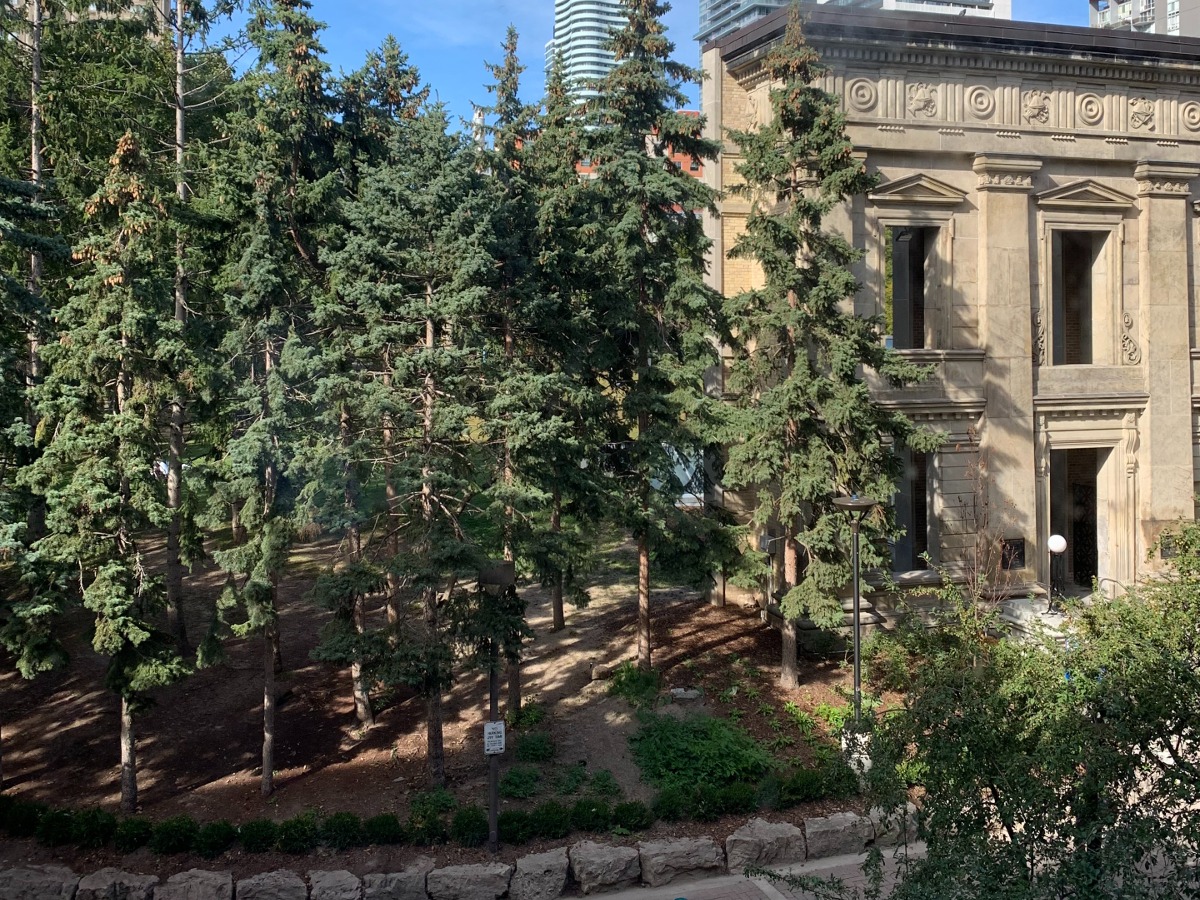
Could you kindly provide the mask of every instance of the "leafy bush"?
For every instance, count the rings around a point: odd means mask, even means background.
[[[571,831],[571,810],[556,801],[548,801],[533,809],[529,815],[529,821],[530,829],[534,836],[549,839],[560,839],[566,837]]]
[[[612,823],[615,828],[620,828],[628,832],[634,832],[643,830],[651,826],[655,820],[655,814],[643,803],[639,801],[628,801],[616,804],[612,811]]]
[[[310,815],[300,815],[279,823],[276,842],[276,848],[281,852],[298,855],[307,853],[315,848],[318,842],[318,827],[314,817]]]
[[[758,785],[756,802],[758,807],[775,810],[785,809],[788,804],[783,801],[783,781],[777,773],[769,773]]]
[[[450,828],[450,837],[463,847],[479,847],[487,841],[489,833],[488,813],[480,807],[474,806],[463,806],[458,809],[453,817]]]
[[[661,788],[672,782],[690,785],[705,784],[720,786],[736,781],[757,782],[774,765],[771,756],[745,731],[722,720],[699,714],[682,720],[667,716],[645,715],[637,733],[630,738],[633,757],[646,780]]]
[[[909,758],[903,760],[896,765],[896,776],[905,786],[924,785],[928,774],[928,765],[922,761]]]
[[[453,810],[457,804],[452,793],[444,788],[437,788],[432,790],[417,794],[410,802],[410,810],[414,812],[435,814],[447,813]]]
[[[5,826],[8,832],[13,838],[23,838],[35,836],[41,817],[46,813],[47,808],[44,804],[23,800],[13,800],[7,811]]]
[[[729,814],[743,814],[752,812],[758,808],[758,791],[756,786],[743,782],[737,782],[718,789],[717,797],[718,804],[722,813]]]
[[[69,843],[73,840],[74,824],[74,817],[69,810],[52,809],[45,812],[39,819],[35,834],[38,842],[46,846],[53,847],[61,846]]]
[[[547,712],[545,706],[539,702],[529,702],[524,704],[514,713],[506,714],[505,718],[508,725],[515,730],[527,730],[541,724],[547,718]]]
[[[612,812],[608,804],[603,800],[586,798],[577,801],[571,809],[571,825],[576,830],[588,832],[600,832],[607,831],[612,825]]]
[[[446,842],[447,836],[447,827],[445,815],[429,809],[414,808],[410,814],[409,818],[404,826],[404,834],[410,842],[417,846],[430,846]]]
[[[550,734],[546,732],[535,732],[522,736],[517,743],[515,753],[516,759],[523,762],[547,762],[554,758],[556,749]]]
[[[569,795],[577,793],[586,781],[588,777],[585,763],[576,763],[563,770],[556,783],[556,790],[561,795]]]
[[[100,808],[89,808],[76,813],[74,819],[73,841],[82,849],[98,849],[104,847],[113,840],[118,824],[114,815]]]
[[[680,784],[673,783],[665,785],[653,801],[652,809],[656,818],[671,822],[681,821],[688,817],[691,804],[691,789]]]
[[[135,817],[121,820],[117,825],[114,835],[114,845],[117,850],[123,853],[130,853],[144,846],[149,842],[154,830],[153,824],[145,819]]]
[[[836,734],[843,731],[846,723],[853,716],[853,707],[849,704],[835,706],[822,701],[814,710],[815,716],[825,722],[830,731]]]
[[[356,814],[345,812],[339,812],[331,815],[321,823],[319,831],[320,839],[322,843],[336,850],[344,850],[363,844],[363,827],[360,819]]]
[[[257,819],[242,824],[239,829],[239,839],[242,846],[248,853],[260,853],[267,852],[273,849],[277,843],[279,827],[274,821],[263,819]]]
[[[149,840],[149,847],[155,854],[166,855],[182,853],[192,850],[200,829],[198,823],[189,816],[178,816],[163,820],[155,825]]]
[[[513,799],[528,799],[536,793],[540,779],[540,774],[537,769],[529,766],[514,766],[501,777],[499,785],[499,792],[502,797]]]
[[[911,685],[913,660],[903,640],[898,639],[896,635],[881,631],[873,634],[865,641],[862,648],[863,670],[863,679],[877,689],[884,690],[906,691]]]
[[[363,829],[364,839],[367,844],[380,845],[400,844],[404,842],[405,836],[404,829],[397,816],[392,813],[384,813],[366,819],[363,823]]]
[[[529,814],[521,810],[506,810],[500,812],[498,816],[498,830],[500,840],[506,844],[517,845],[527,843],[533,836]]]
[[[216,858],[232,847],[238,836],[238,831],[236,827],[224,819],[213,822],[207,823],[201,827],[194,843],[194,849],[201,856],[208,859]]]
[[[618,666],[614,672],[608,690],[609,695],[622,697],[634,707],[640,709],[652,707],[657,698],[661,688],[661,677],[658,672],[642,670],[630,661],[625,661]]]
[[[822,770],[802,768],[791,773],[783,783],[780,794],[782,806],[789,807],[800,803],[813,801],[821,799],[825,796],[826,785]]]
[[[854,796],[860,792],[860,785],[858,776],[845,760],[839,757],[826,762],[823,766],[821,772],[824,783],[824,794],[826,798],[845,799]]]
[[[610,771],[606,769],[600,769],[592,775],[588,788],[588,793],[600,797],[615,798],[620,796],[622,792],[618,783]]]
[[[691,819],[701,822],[707,822],[712,821],[719,817],[723,811],[721,793],[724,788],[708,783],[702,782],[692,787],[687,811]]]

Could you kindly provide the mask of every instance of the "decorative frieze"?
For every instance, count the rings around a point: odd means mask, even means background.
[[[849,105],[852,110],[862,113],[869,113],[874,111],[878,104],[878,91],[874,82],[866,78],[856,78],[849,82],[846,94]]]
[[[1027,191],[1033,187],[1032,175],[1042,167],[1042,161],[1028,157],[997,154],[976,154],[973,164],[973,169],[978,176],[978,189],[982,191],[995,190],[1006,190]]]
[[[1045,318],[1040,307],[1033,310],[1033,330],[1034,334],[1033,351],[1033,361],[1035,366],[1045,366],[1047,362],[1047,331]]]
[[[1023,100],[1022,116],[1026,121],[1043,125],[1049,123],[1051,110],[1051,93],[1039,89],[1035,89],[1025,93]]]
[[[1130,117],[1130,125],[1135,130],[1155,131],[1155,104],[1153,100],[1143,97],[1133,98],[1129,103]]]
[[[1142,360],[1142,353],[1139,345],[1134,337],[1134,321],[1131,314],[1127,311],[1122,314],[1121,362],[1126,365],[1139,365]]]
[[[966,95],[968,110],[972,117],[980,121],[989,121],[995,113],[996,103],[994,94],[990,87],[982,85],[975,85],[968,88]]]
[[[914,116],[922,116],[930,118],[937,114],[937,89],[924,82],[919,82],[908,86],[908,110]]]
[[[1200,169],[1190,164],[1143,160],[1136,164],[1134,176],[1138,183],[1138,196],[1157,196],[1186,198],[1190,193],[1190,181],[1200,175]]]

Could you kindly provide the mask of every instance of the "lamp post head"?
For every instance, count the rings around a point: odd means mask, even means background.
[[[854,515],[860,520],[872,509],[879,504],[875,499],[859,497],[856,493],[851,495],[835,497],[832,502],[836,507],[844,512]]]
[[[1067,545],[1066,539],[1062,535],[1054,534],[1048,538],[1047,545],[1048,550],[1053,554],[1057,555],[1065,552]]]

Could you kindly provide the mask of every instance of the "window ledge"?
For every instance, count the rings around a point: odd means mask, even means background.
[[[904,358],[917,363],[930,364],[954,361],[980,361],[986,359],[986,350],[982,348],[960,349],[956,350],[919,348],[921,349],[898,349],[894,351]]]

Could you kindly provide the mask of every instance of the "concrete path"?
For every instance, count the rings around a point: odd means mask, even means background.
[[[813,894],[803,891],[792,891],[782,884],[775,885],[761,879],[749,879],[742,875],[728,875],[710,878],[675,882],[659,888],[639,887],[615,893],[597,894],[598,900],[812,900]],[[804,864],[778,867],[778,871],[794,874],[839,878],[848,886],[861,888],[866,883],[861,870],[866,856],[858,854],[810,861]],[[884,879],[885,897],[894,885],[897,864],[890,850],[884,854]],[[915,857],[924,853],[923,845],[917,844],[910,849]]]

